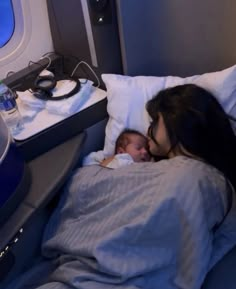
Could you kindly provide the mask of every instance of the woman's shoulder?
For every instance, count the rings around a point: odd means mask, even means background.
[[[177,156],[173,158],[166,161],[166,171],[167,175],[170,174],[177,178],[182,178],[186,180],[187,181],[193,182],[204,180],[211,182],[219,182],[216,180],[225,181],[225,178],[223,174],[217,169],[204,161],[184,156]]]
[[[169,162],[169,166],[180,169],[185,169],[187,168],[196,170],[196,171],[204,169],[209,170],[218,170],[216,169],[207,163],[199,159],[196,159],[191,157],[180,155],[182,156],[177,156],[167,160]]]

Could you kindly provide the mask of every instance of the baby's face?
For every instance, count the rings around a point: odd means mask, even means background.
[[[125,149],[125,152],[129,154],[133,158],[134,162],[143,162],[150,161],[150,155],[148,151],[148,143],[146,138],[138,135],[132,135],[128,137],[130,141],[128,144]]]

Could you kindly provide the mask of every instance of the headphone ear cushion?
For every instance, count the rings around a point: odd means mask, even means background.
[[[43,100],[47,100],[53,96],[51,95],[53,95],[51,91],[46,91],[39,89],[37,91],[36,89],[33,93],[34,96],[39,99]]]
[[[45,91],[49,91],[56,87],[57,82],[54,76],[50,75],[47,75],[43,76],[38,76],[35,81],[34,84],[35,91],[39,89]]]

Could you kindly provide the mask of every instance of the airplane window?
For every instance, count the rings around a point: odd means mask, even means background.
[[[15,26],[15,22],[13,9],[12,0],[1,0],[0,3],[0,48],[7,44],[8,40],[9,41],[13,34]]]

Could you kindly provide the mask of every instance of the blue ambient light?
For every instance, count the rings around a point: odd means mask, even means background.
[[[0,3],[0,48],[7,44],[8,40],[9,41],[13,34],[15,26],[15,22],[13,9],[12,0],[1,0]]]

